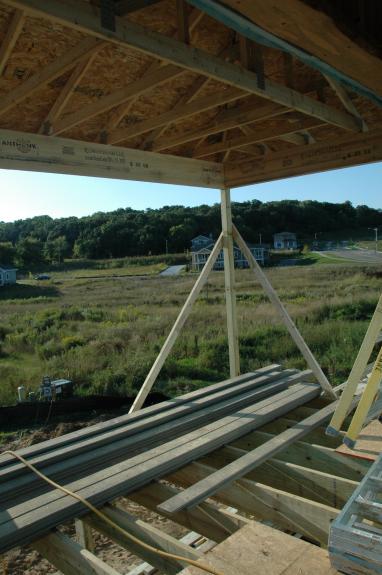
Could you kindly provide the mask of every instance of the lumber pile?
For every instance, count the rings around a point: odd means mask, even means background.
[[[311,371],[283,370],[277,365],[271,365],[255,372],[227,380],[131,414],[126,415],[23,449],[19,452],[49,477],[84,497],[97,506],[134,491],[156,479],[164,477],[200,457],[258,428],[320,395],[320,386],[310,383]],[[86,513],[86,508],[78,501],[49,486],[9,455],[1,455],[0,460],[0,553],[16,546],[26,544],[45,534],[57,525]]]

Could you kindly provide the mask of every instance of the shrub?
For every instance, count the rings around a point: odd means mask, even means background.
[[[71,336],[67,336],[62,338],[61,342],[64,349],[67,350],[82,346],[86,343],[83,337],[75,335]]]

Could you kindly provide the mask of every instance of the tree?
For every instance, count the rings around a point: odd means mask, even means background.
[[[42,242],[34,238],[29,237],[21,239],[17,244],[16,247],[16,261],[18,265],[25,268],[26,267],[38,265],[44,262],[43,247]]]
[[[64,235],[51,240],[48,239],[45,243],[44,248],[44,255],[47,260],[52,263],[56,262],[61,263],[66,255],[68,255],[68,251],[69,245]]]
[[[9,265],[13,265],[15,260],[16,250],[14,246],[13,246],[11,242],[0,242],[0,263],[3,264]]]

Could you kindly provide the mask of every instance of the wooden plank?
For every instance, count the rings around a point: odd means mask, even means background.
[[[75,523],[76,539],[80,546],[94,553],[95,547],[95,543],[91,527],[82,520],[80,519],[75,519]]]
[[[166,475],[217,448],[270,421],[317,396],[319,392],[319,386],[304,384],[298,384],[250,407],[241,409],[238,413],[226,417],[173,440],[101,470],[88,474],[84,478],[73,481],[66,485],[71,491],[78,492],[97,507],[123,494],[128,494],[153,480]],[[81,503],[55,489],[33,498],[0,514],[2,522],[0,548],[2,552],[16,545],[22,545],[58,524],[62,523],[73,517],[80,517],[87,511]]]
[[[18,450],[19,454],[29,459],[41,454],[73,443],[123,426],[132,424],[136,422],[169,410],[175,407],[184,405],[191,401],[196,401],[212,393],[225,390],[255,379],[262,378],[267,375],[267,378],[259,380],[265,383],[272,372],[280,371],[282,367],[278,364],[271,364],[271,365],[261,368],[253,372],[245,374],[233,379],[228,379],[218,383],[212,384],[205,388],[201,388],[178,397],[144,408],[138,412],[117,417],[49,440],[24,448]],[[12,463],[14,468],[20,466],[11,455],[0,454],[0,469]],[[32,463],[37,462],[33,458]]]
[[[125,16],[129,14],[153,5],[157,3],[162,0],[118,0],[116,3],[115,10],[116,14],[121,16]]]
[[[225,292],[229,356],[230,374],[232,378],[240,374],[240,364],[239,341],[237,320],[236,303],[235,283],[233,239],[232,234],[232,219],[230,190],[224,187],[221,191],[221,209],[223,250],[224,262]]]
[[[233,187],[259,182],[270,181],[277,179],[324,171],[375,162],[382,160],[382,133],[379,129],[356,137],[343,137],[334,139],[329,143],[318,143],[281,152],[276,152],[259,158],[254,161],[226,165],[225,169],[226,177],[226,185]]]
[[[98,558],[91,552],[83,548],[77,543],[62,533],[56,532],[34,542],[34,548],[65,575],[121,575],[121,574]]]
[[[368,127],[366,123],[363,119],[350,97],[343,85],[331,76],[328,75],[324,75],[327,81],[347,111],[355,117],[359,119],[360,126],[362,132],[368,132]]]
[[[21,10],[16,9],[16,10],[12,16],[11,21],[8,27],[4,38],[0,46],[0,78],[3,73],[9,57],[12,52],[22,30],[24,25],[25,17],[24,12]]]
[[[68,139],[31,134],[6,130],[0,130],[0,168],[13,169],[111,178],[138,181],[171,183],[216,188],[221,187],[223,183],[223,169],[219,164],[131,149],[84,142]]]
[[[234,88],[219,93],[211,94],[185,104],[180,105],[151,119],[141,121],[130,127],[119,128],[108,133],[107,140],[109,144],[114,144],[124,140],[132,138],[154,129],[166,127],[168,124],[182,120],[198,113],[212,109],[224,104],[243,98],[246,95],[241,91]],[[196,87],[195,92],[200,90],[200,78],[196,82]]]
[[[314,541],[326,546],[329,532],[330,522],[338,515],[339,511],[329,506],[302,498],[247,479],[240,479],[239,481],[226,485],[217,493],[213,497],[224,504],[231,505],[244,512],[252,514],[259,519],[270,520],[284,529],[293,531],[297,530]],[[203,479],[215,471],[213,466],[198,463],[194,463],[169,475],[169,479],[175,483],[184,487],[188,487],[194,483]]]
[[[168,440],[186,433],[255,402],[269,397],[301,379],[300,374],[279,378],[275,381],[257,389],[261,382],[249,382],[248,391],[234,396],[230,394],[222,401],[217,394],[201,400],[195,400],[181,412],[160,414],[142,422],[97,436],[42,455],[31,462],[55,480],[61,482],[69,479],[77,473],[83,476],[83,469],[104,467],[118,461],[128,452],[135,454],[147,450]],[[2,487],[0,501],[5,502],[11,495],[14,503],[25,501],[32,490],[35,495],[43,485],[38,479],[26,471],[24,466],[15,468],[12,466],[1,470]]]
[[[89,69],[93,62],[96,56],[103,47],[106,46],[106,43],[102,43],[95,47],[94,51],[89,56],[89,57],[79,62],[73,71],[65,85],[61,90],[57,98],[40,127],[39,133],[50,134],[52,125],[62,113],[73,92]]]
[[[199,49],[144,28],[134,23],[117,18],[115,31],[106,30],[101,26],[98,9],[84,2],[80,3],[72,0],[17,0],[6,0],[6,4],[24,9],[33,14],[43,17],[88,34],[107,40],[120,46],[127,46],[172,63],[173,64],[200,74],[208,76],[279,104],[288,107],[351,131],[359,131],[359,124],[351,115],[332,108],[323,103],[303,95],[296,91],[266,79],[262,88],[259,84],[258,75],[239,66],[232,64]]]
[[[216,542],[224,541],[228,536],[245,525],[240,516],[233,519],[224,515],[223,510],[219,509],[211,503],[204,502],[195,509],[180,512],[172,515],[171,519],[180,525],[195,531]],[[158,505],[179,491],[175,487],[165,483],[155,482],[129,494],[128,498],[133,501],[169,519],[170,515],[156,509]],[[211,514],[211,508],[215,512]],[[226,519],[231,519],[229,523]]]
[[[269,281],[257,262],[252,253],[243,239],[235,226],[233,226],[233,236],[235,241],[243,253],[248,262],[249,266],[254,272],[257,279],[273,304],[295,343],[299,349],[323,390],[330,398],[337,399],[337,396],[318,363],[280,299]]]
[[[220,469],[207,478],[199,482],[162,504],[161,507],[170,513],[194,506],[218,491],[224,486],[245,475],[296,441],[301,439],[312,430],[320,426],[327,421],[334,412],[338,402],[334,402],[325,408],[319,411],[315,414],[281,433],[273,437],[262,445],[245,454],[221,469]]]
[[[19,86],[15,88],[8,93],[0,96],[0,115],[4,115],[8,110],[36,92],[48,83],[61,76],[75,67],[77,63],[84,59],[96,49],[101,42],[95,38],[86,38],[57,58],[40,71],[36,73],[25,81]]]
[[[272,2],[264,2],[260,0],[224,0],[225,5],[232,8],[265,30],[317,57],[361,84],[382,95],[382,76],[381,61],[343,33],[331,18],[322,11],[317,10],[300,0],[276,0]]]
[[[177,339],[182,328],[191,312],[194,303],[207,280],[210,273],[223,246],[223,234],[221,234],[216,242],[212,251],[199,276],[192,289],[159,353],[136,398],[130,409],[130,413],[139,410],[142,406],[156,379],[164,363]],[[239,375],[235,371],[234,376]]]
[[[201,553],[192,548],[150,524],[117,507],[108,505],[102,508],[102,512],[119,527],[136,538],[153,547],[177,555],[195,560],[201,558]],[[176,575],[187,563],[178,561],[167,557],[163,557],[147,549],[140,545],[135,541],[129,538],[94,514],[89,514],[84,517],[84,521],[94,529],[121,547],[140,557],[164,573],[171,575]]]
[[[232,137],[222,142],[214,144],[208,144],[199,148],[193,156],[199,158],[205,157],[226,150],[239,149],[248,145],[260,142],[264,142],[269,140],[282,138],[284,136],[293,135],[303,129],[315,128],[322,125],[320,121],[310,118],[293,119],[287,118],[282,118],[270,131],[269,127],[258,130],[247,136]],[[302,144],[306,144],[302,136]]]
[[[208,553],[207,558],[209,565],[225,575],[253,575],[257,573],[264,575],[317,575],[339,575],[337,571],[331,567],[327,551],[299,538],[287,534],[257,521],[254,521]],[[190,567],[182,571],[180,575],[201,575],[202,573],[198,568]]]
[[[179,41],[184,43],[189,44],[190,40],[190,36],[188,18],[188,13],[187,9],[189,4],[186,4],[185,0],[176,0],[177,29],[177,37]]]

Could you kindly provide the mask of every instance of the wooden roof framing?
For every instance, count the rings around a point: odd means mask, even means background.
[[[99,146],[116,146],[135,150],[145,164],[163,159],[164,168],[157,177],[151,172],[147,181],[187,183],[193,185],[206,185],[200,174],[220,174],[219,181],[214,177],[207,185],[236,185],[373,161],[381,160],[380,136],[382,112],[376,102],[352,91],[332,75],[320,73],[295,57],[267,45],[261,46],[198,9],[216,4],[215,0],[139,0],[115,3],[115,25],[113,30],[101,26],[101,11],[96,2],[67,0],[0,0],[0,165],[44,170],[44,156],[26,161],[26,147],[16,142],[21,138],[46,149],[55,141],[56,159],[45,164],[47,171],[80,172],[70,171],[67,160],[57,155],[61,140],[55,140],[57,136]],[[379,83],[382,68],[380,59],[345,36],[327,15],[312,9],[301,0],[288,0],[291,23],[282,2],[239,2],[227,0],[225,6],[239,11],[241,16],[305,50],[362,84],[381,98],[382,88]],[[327,27],[323,42],[311,31],[313,14]],[[100,174],[100,167],[82,157],[82,174]],[[103,169],[104,177],[135,178],[135,172],[112,173]],[[188,178],[166,176],[169,169],[180,172],[189,164]],[[343,50],[345,63],[329,51],[329,43]],[[336,151],[331,162],[325,161],[331,148],[336,143]],[[295,159],[303,157],[309,147],[309,162]],[[13,156],[8,144],[13,133]],[[278,161],[288,169],[280,171]],[[313,33],[309,38],[303,25]],[[71,146],[78,151],[78,142]],[[351,156],[345,151],[350,145]]]

